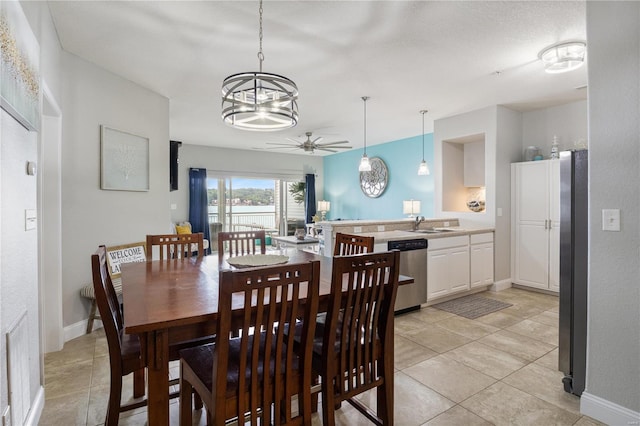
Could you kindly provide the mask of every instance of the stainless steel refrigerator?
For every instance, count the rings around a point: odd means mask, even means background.
[[[559,370],[565,374],[563,381],[565,391],[580,396],[585,387],[586,353],[587,301],[588,248],[588,150],[577,150],[575,151],[565,151],[560,153],[560,284],[559,301],[560,305],[559,316]]]

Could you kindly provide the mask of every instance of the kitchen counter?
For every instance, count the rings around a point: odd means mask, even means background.
[[[365,232],[358,235],[361,235],[374,237],[376,244],[383,243],[390,241],[412,239],[427,239],[427,240],[444,238],[457,236],[487,233],[494,232],[494,228],[472,228],[468,227],[464,228],[458,227],[446,227],[451,231],[447,231],[436,233],[423,233],[404,230],[375,232]]]

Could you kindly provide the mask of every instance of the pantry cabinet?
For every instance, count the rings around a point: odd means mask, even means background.
[[[470,235],[470,286],[471,288],[493,284],[494,280],[494,252],[493,233],[485,233],[483,234],[474,234]]]
[[[557,292],[559,288],[559,224],[560,214],[559,207],[560,197],[559,160],[543,160],[512,164],[512,213],[511,270],[513,283]]]
[[[429,242],[427,265],[427,301],[462,291],[469,290],[470,286],[469,257],[469,235],[434,239],[430,239]]]

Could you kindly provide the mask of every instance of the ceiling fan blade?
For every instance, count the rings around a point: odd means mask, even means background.
[[[316,144],[324,139],[322,137],[318,137],[314,139],[311,142],[315,144]]]
[[[284,139],[294,143],[298,144],[302,143],[301,142],[293,138],[286,138]]]
[[[339,152],[334,149],[331,149],[327,148],[317,147],[316,150],[320,151],[335,152]]]
[[[298,143],[294,144],[278,143],[273,143],[267,142],[264,144],[277,146],[292,147],[299,147],[299,145]]]
[[[339,141],[323,143],[324,144],[318,144],[318,146],[326,146],[342,144],[349,143],[349,141],[345,140],[343,141]]]

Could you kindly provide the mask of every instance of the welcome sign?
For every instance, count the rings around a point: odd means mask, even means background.
[[[107,247],[107,258],[110,274],[112,279],[120,276],[121,269],[121,265],[125,263],[140,262],[146,262],[146,242],[138,242],[129,244],[111,247]]]

